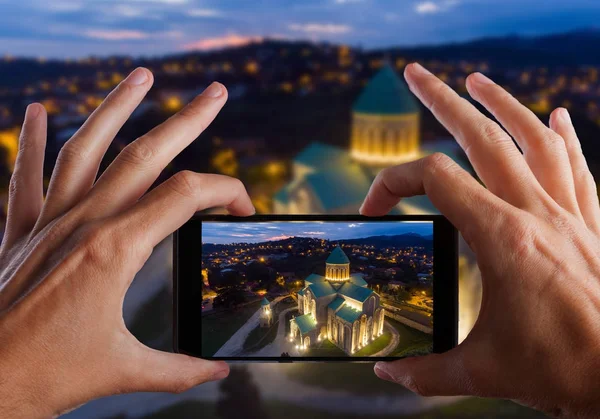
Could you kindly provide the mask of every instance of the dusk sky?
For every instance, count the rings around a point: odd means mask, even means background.
[[[140,56],[160,55],[191,50],[203,50],[239,45],[266,37],[334,42],[369,48],[398,45],[437,44],[483,37],[513,34],[533,35],[562,32],[599,25],[600,2],[596,0],[356,0],[124,0],[28,0],[24,1],[0,0],[0,54],[53,58],[59,58],[114,54]]]
[[[301,237],[309,237],[330,240],[335,240],[359,238],[382,235],[396,235],[408,233],[417,233],[425,236],[433,234],[433,222],[285,222],[247,223],[239,222],[233,223],[203,222],[202,227],[203,243],[216,243],[220,244],[239,243],[255,243],[267,241],[284,239],[292,236]]]

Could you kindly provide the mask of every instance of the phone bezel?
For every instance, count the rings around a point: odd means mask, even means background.
[[[201,278],[202,222],[259,222],[282,221],[339,221],[346,222],[417,221],[434,221],[434,272],[446,272],[442,281],[439,275],[434,275],[433,294],[433,353],[441,353],[456,347],[458,339],[458,235],[456,229],[445,217],[438,215],[392,215],[381,217],[366,217],[358,215],[256,215],[248,217],[237,217],[226,215],[209,215],[197,214],[173,234],[173,343],[175,352],[206,359],[214,360],[260,362],[363,362],[390,361],[402,358],[396,357],[238,357],[201,357],[201,309],[198,311],[198,303],[202,298],[200,282],[184,278]]]

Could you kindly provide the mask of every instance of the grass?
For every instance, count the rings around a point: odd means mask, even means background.
[[[365,347],[356,352],[353,356],[359,357],[370,356],[382,350],[389,345],[392,339],[392,336],[390,332],[386,331],[386,332],[371,342]]]
[[[484,417],[488,419],[541,419],[547,417],[540,413],[513,403],[509,401],[488,399],[469,398],[454,404],[433,409],[429,411],[417,414],[403,415],[396,414],[392,415],[357,415],[342,413],[332,413],[320,410],[316,410],[278,401],[265,401],[266,411],[270,418],[303,419],[309,418],[314,419],[390,419],[394,418],[413,419],[476,419]],[[196,401],[186,401],[167,407],[157,412],[144,416],[145,419],[228,419],[217,417],[215,403]],[[240,417],[244,416],[241,411]],[[116,416],[112,419],[121,418]],[[251,416],[251,412],[246,412]]]
[[[204,357],[214,355],[217,351],[240,327],[244,325],[249,318],[260,308],[260,301],[257,301],[231,311],[218,312],[202,316],[202,348]]]
[[[415,329],[409,327],[395,320],[386,317],[386,321],[390,323],[399,333],[399,342],[398,346],[389,356],[394,357],[398,357],[423,354],[431,351],[433,339],[432,335],[427,334]]]

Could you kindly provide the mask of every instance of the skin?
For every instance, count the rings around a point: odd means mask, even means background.
[[[471,104],[418,64],[407,66],[405,77],[411,90],[457,140],[465,152],[483,185],[445,155],[435,154],[417,161],[386,169],[377,176],[361,209],[362,214],[372,216],[384,215],[402,198],[426,193],[433,203],[458,229],[476,256],[483,280],[483,298],[480,314],[472,331],[462,344],[447,353],[377,364],[374,371],[380,378],[398,383],[423,396],[470,395],[510,399],[558,417],[592,418],[600,416],[600,394],[597,390],[600,379],[600,211],[596,186],[582,153],[581,147],[567,110],[560,108],[551,113],[549,128],[502,88],[481,74],[473,74],[467,80],[468,94],[492,113],[502,126],[483,115]]]
[[[141,391],[180,392],[207,381],[225,378],[229,372],[227,364],[157,351],[143,345],[127,330],[122,317],[123,298],[132,280],[158,243],[186,222],[196,211],[213,207],[225,207],[233,215],[246,216],[256,212],[240,180],[218,175],[200,174],[187,171],[178,173],[150,192],[146,192],[169,162],[208,126],[226,102],[227,92],[224,86],[214,83],[180,112],[127,146],[96,181],[98,167],[111,141],[151,87],[154,78],[148,70],[139,68],[118,86],[61,150],[44,200],[42,171],[46,134],[46,112],[39,103],[28,106],[20,139],[18,156],[10,185],[7,225],[0,252],[0,417],[23,418],[54,417],[92,399],[113,394]]]

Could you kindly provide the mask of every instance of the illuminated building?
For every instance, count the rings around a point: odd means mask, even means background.
[[[420,145],[419,121],[420,115],[418,104],[412,96],[405,85],[390,66],[386,66],[372,79],[354,104],[352,120],[351,155],[356,162],[374,166],[386,166],[398,164],[417,159],[421,156]]]
[[[272,325],[273,321],[272,312],[269,301],[268,301],[265,296],[261,302],[261,311],[259,319],[260,327],[269,327]]]
[[[352,354],[366,346],[376,338],[382,334],[385,320],[384,310],[380,305],[380,296],[368,287],[361,273],[350,274],[350,261],[342,249],[338,246],[331,253],[326,261],[326,275],[311,274],[306,278],[303,289],[298,292],[298,308],[300,315],[290,320],[290,338],[300,349],[306,349],[325,339],[329,340],[348,354]]]
[[[397,75],[391,66],[385,64],[371,80],[357,99],[352,110],[352,130],[349,150],[319,142],[312,142],[292,160],[292,180],[273,196],[273,212],[283,214],[332,213],[343,214],[357,213],[376,175],[383,168],[417,159],[437,151],[445,153],[470,170],[463,160],[456,158],[463,154],[455,141],[445,139],[422,144],[420,137],[420,111],[416,101],[405,84]],[[391,213],[420,214],[434,214],[438,212],[426,197],[420,196],[401,200]]]

